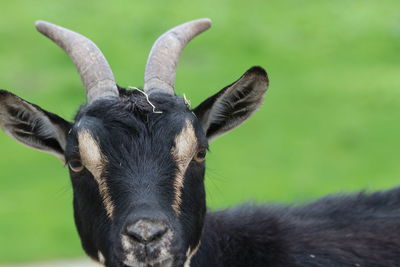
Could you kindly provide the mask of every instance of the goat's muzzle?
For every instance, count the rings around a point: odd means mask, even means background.
[[[126,266],[158,266],[163,267],[172,266],[173,258],[171,251],[171,247],[173,235],[171,230],[166,221],[160,220],[155,220],[144,218],[131,222],[126,223],[124,230],[121,236],[121,240],[124,257],[125,257],[123,261]]]
[[[163,237],[166,233],[168,229],[165,223],[156,221],[156,222],[144,219],[142,219],[127,225],[125,232],[127,236],[128,236],[134,241],[142,244],[149,245],[159,242]]]

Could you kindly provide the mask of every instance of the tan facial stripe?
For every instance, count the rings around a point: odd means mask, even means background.
[[[88,130],[83,130],[78,133],[79,150],[83,164],[93,175],[99,187],[99,191],[102,198],[105,209],[109,218],[112,219],[113,215],[113,205],[105,179],[103,178],[104,172],[104,168],[107,163],[107,159],[103,155],[97,142],[90,133]]]
[[[181,197],[184,180],[184,175],[189,164],[193,157],[197,147],[197,140],[193,126],[191,122],[188,119],[184,128],[181,133],[176,136],[175,141],[175,145],[171,152],[177,164],[178,169],[176,175],[174,182],[174,190],[175,192],[174,197],[174,201],[172,207],[178,216],[180,213],[180,206],[182,201]]]

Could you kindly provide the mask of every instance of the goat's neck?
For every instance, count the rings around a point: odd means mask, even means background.
[[[191,267],[210,266],[208,267],[225,266],[235,267],[238,266],[265,266],[265,263],[273,264],[270,266],[280,266],[286,264],[280,261],[288,258],[283,255],[288,253],[287,244],[281,234],[281,224],[275,217],[263,218],[253,218],[253,216],[238,218],[236,213],[231,213],[228,211],[221,211],[223,212],[209,213],[206,218],[200,249],[191,261]]]

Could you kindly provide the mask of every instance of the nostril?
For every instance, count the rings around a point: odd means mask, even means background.
[[[165,224],[160,222],[154,222],[146,220],[140,220],[132,224],[129,224],[126,228],[126,234],[136,241],[140,243],[148,243],[156,241],[161,239],[163,235],[167,232],[167,228]]]

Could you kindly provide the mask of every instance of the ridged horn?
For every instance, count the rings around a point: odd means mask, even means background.
[[[150,52],[147,63],[144,78],[144,91],[160,90],[170,94],[174,94],[175,79],[177,66],[180,54],[188,42],[211,26],[211,20],[206,18],[191,21],[171,29],[159,37],[154,44]]]
[[[116,97],[119,95],[114,76],[108,63],[101,51],[91,40],[77,33],[59,26],[43,21],[36,22],[36,27],[38,31],[50,39],[63,49],[70,57],[76,66],[79,74],[86,90],[87,102],[91,103],[97,99],[105,97]]]

